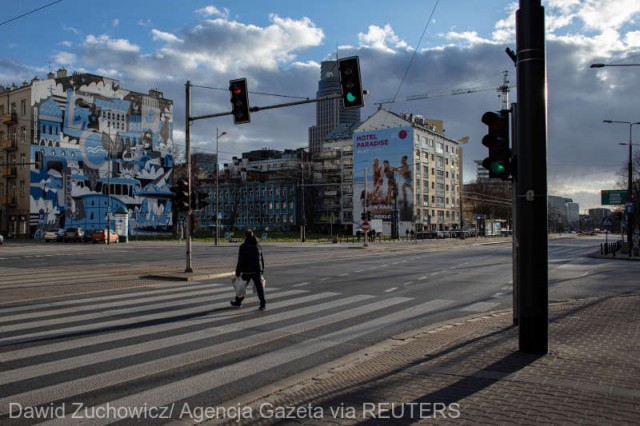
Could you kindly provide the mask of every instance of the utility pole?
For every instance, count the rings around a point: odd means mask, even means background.
[[[518,230],[518,277],[519,291],[518,298],[519,348],[522,352],[542,355],[548,353],[548,267],[547,178],[546,81],[544,9],[541,5],[541,0],[520,0],[520,9],[516,12],[517,74],[518,104],[516,122],[517,127],[516,132],[518,141],[516,195],[517,222]]]
[[[215,245],[218,246],[219,232],[219,169],[218,171],[219,163],[219,157],[218,159],[219,152],[218,147],[220,137],[226,135],[226,130],[220,133],[218,128],[216,128],[216,163],[215,168],[216,178],[215,180],[216,186],[215,215],[216,213],[215,224],[216,227],[215,232]]]
[[[186,262],[185,273],[192,273],[192,255],[191,224],[191,217],[192,213],[191,204],[191,158],[190,135],[191,120],[190,113],[191,105],[190,101],[191,93],[191,85],[190,81],[187,81],[186,86],[186,111],[185,130],[186,162],[188,189],[188,208],[185,220],[186,244]]]

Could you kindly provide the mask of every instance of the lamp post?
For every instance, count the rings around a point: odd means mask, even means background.
[[[590,68],[595,68],[614,67],[621,67],[636,66],[640,66],[640,64],[609,64],[599,63],[595,63],[590,65]]]
[[[220,133],[218,128],[216,128],[216,163],[215,167],[216,179],[215,178],[216,184],[215,215],[216,215],[215,222],[216,227],[215,230],[215,245],[218,246],[219,232],[219,169],[218,171],[219,164],[219,160],[218,156],[219,152],[219,138],[227,134],[225,131]]]
[[[633,189],[632,182],[633,177],[632,168],[633,165],[632,160],[632,129],[634,125],[640,125],[640,122],[621,121],[613,120],[603,120],[604,123],[611,124],[627,124],[629,127],[629,143],[620,143],[620,145],[629,145],[628,172],[627,201],[629,203],[633,206]],[[634,227],[633,218],[633,209],[628,213],[627,226],[627,241],[629,248],[629,257],[632,257],[633,237],[633,231]]]

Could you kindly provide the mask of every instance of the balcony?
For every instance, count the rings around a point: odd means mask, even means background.
[[[8,113],[2,114],[1,118],[2,120],[2,124],[9,126],[17,123],[17,113],[15,112],[10,112],[12,113]]]
[[[5,167],[2,171],[2,177],[7,178],[15,178],[17,175],[17,167],[13,166],[11,167]]]
[[[2,205],[4,206],[11,207],[15,207],[16,205],[16,197],[9,195],[2,197]]]
[[[17,148],[17,143],[15,140],[9,139],[7,139],[1,142],[1,149],[8,151],[16,150]]]

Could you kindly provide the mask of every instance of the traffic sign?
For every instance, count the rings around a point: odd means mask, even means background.
[[[627,190],[601,190],[601,205],[624,205],[627,201]]]
[[[365,220],[362,224],[362,228],[366,233],[369,229],[369,223],[366,221]]]

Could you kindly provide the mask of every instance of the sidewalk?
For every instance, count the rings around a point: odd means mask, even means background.
[[[321,366],[314,375],[259,399],[262,389],[229,404],[244,410],[244,419],[215,420],[213,424],[299,424],[310,425],[333,424],[397,425],[420,424],[465,424],[500,425],[504,424],[551,425],[565,424],[610,425],[639,424],[640,414],[640,294],[588,299],[550,304],[549,353],[540,357],[518,352],[518,329],[512,326],[511,310],[473,317],[410,333],[397,339],[359,353],[332,366]]]

